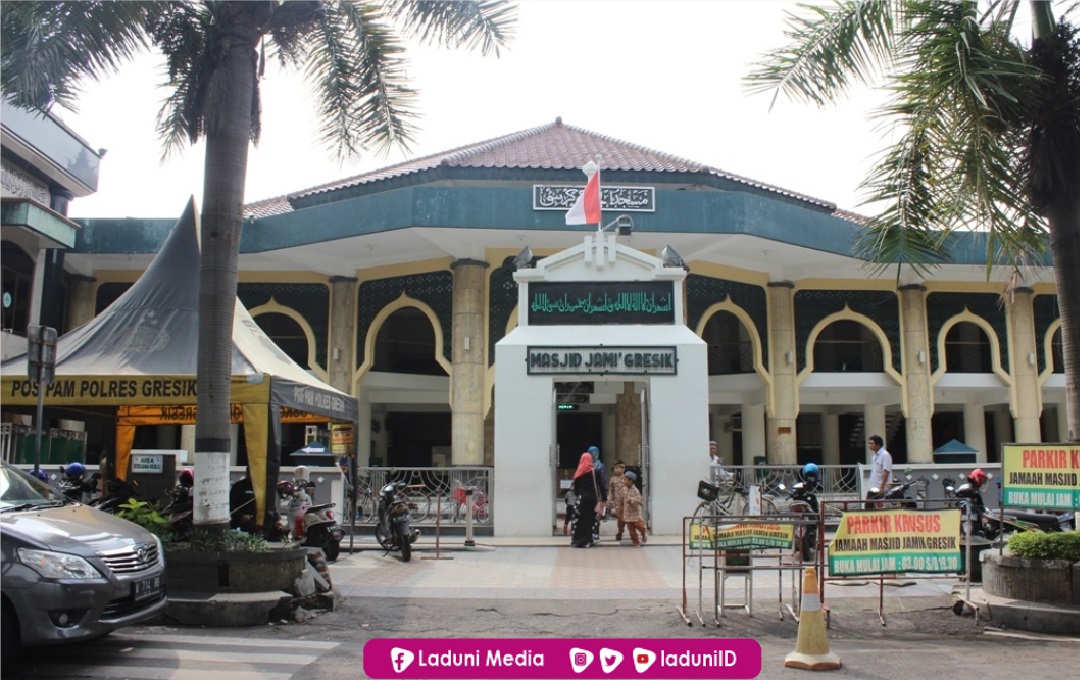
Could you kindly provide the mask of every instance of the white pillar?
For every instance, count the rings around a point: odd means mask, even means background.
[[[742,444],[744,464],[751,465],[755,456],[766,456],[765,408],[763,404],[749,404],[744,402],[742,408]]]
[[[187,452],[187,464],[192,465],[194,460],[195,442],[195,425],[181,425],[179,448]]]
[[[238,445],[239,437],[242,436],[241,429],[241,424],[235,423],[230,425],[230,436],[231,440],[230,447],[229,465],[234,466],[238,466]]]
[[[823,463],[827,465],[836,465],[840,464],[840,455],[839,418],[838,414],[826,410],[822,415],[822,433]]]
[[[964,423],[964,443],[978,451],[976,462],[980,464],[987,462],[987,445],[985,433],[985,418],[983,406],[973,403],[970,398],[965,401],[963,413]]]
[[[885,405],[866,404],[864,408],[865,440],[868,440],[869,436],[877,434],[885,440],[885,448],[888,449],[889,443],[887,439],[886,426]],[[866,456],[867,464],[871,464],[872,456],[864,441],[863,444],[866,451]]]
[[[355,436],[355,442],[358,468],[369,466],[372,453],[371,446],[371,404],[365,399],[358,400],[358,417]]]

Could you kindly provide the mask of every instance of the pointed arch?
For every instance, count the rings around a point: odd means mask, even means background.
[[[938,332],[935,344],[938,356],[942,358],[937,369],[931,376],[931,385],[935,385],[947,371],[947,357],[945,353],[946,338],[950,330],[955,326],[962,323],[970,323],[978,327],[986,334],[991,346],[990,358],[992,371],[1007,385],[1013,385],[1012,377],[1003,368],[1001,364],[1001,341],[991,324],[982,317],[973,313],[966,306],[963,311],[954,315],[944,322]]]
[[[428,319],[432,327],[435,340],[435,360],[453,381],[453,375],[452,364],[444,357],[444,346],[445,340],[437,313],[428,304],[402,293],[399,297],[382,308],[376,315],[369,326],[364,339],[364,363],[354,371],[352,378],[353,393],[359,393],[359,383],[372,368],[375,360],[375,344],[378,336],[387,319],[395,312],[401,309],[412,307],[423,313]]]
[[[257,321],[258,316],[265,314],[276,313],[284,315],[294,321],[302,329],[307,341],[308,355],[305,368],[316,374],[320,380],[328,381],[328,371],[317,363],[316,344],[315,334],[310,324],[298,310],[280,304],[273,296],[266,303],[249,310],[250,315]]]
[[[736,304],[729,297],[721,302],[715,303],[706,308],[699,319],[695,332],[699,337],[703,337],[707,325],[714,315],[721,312],[728,312],[737,318],[750,339],[753,357],[754,372],[767,384],[771,383],[771,378],[764,367],[763,356],[763,343],[756,327],[748,311]]]
[[[893,366],[892,348],[884,331],[879,324],[866,315],[853,311],[846,304],[842,310],[835,312],[820,320],[810,332],[807,338],[806,364],[804,368],[797,376],[797,384],[801,384],[814,370],[814,354],[811,350],[814,346],[818,337],[824,329],[838,321],[852,321],[868,329],[877,339],[881,348],[883,359],[883,372],[893,378],[897,384],[903,385],[903,377]]]

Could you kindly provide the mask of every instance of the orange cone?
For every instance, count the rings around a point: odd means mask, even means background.
[[[797,640],[796,649],[785,657],[785,666],[807,670],[824,670],[839,669],[841,665],[840,658],[834,653],[830,652],[825,625],[824,614],[821,608],[815,567],[807,567],[804,576],[802,601]]]

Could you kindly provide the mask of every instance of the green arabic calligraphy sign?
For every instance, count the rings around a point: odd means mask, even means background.
[[[539,282],[529,284],[528,301],[528,319],[530,325],[636,325],[640,324],[661,325],[675,323],[673,282],[668,281],[640,281],[634,282]]]

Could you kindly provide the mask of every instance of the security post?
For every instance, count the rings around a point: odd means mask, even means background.
[[[57,331],[52,327],[30,324],[27,331],[28,349],[28,377],[30,382],[35,384],[37,392],[36,427],[36,439],[34,459],[34,471],[38,472],[40,465],[41,444],[43,428],[44,386],[53,383],[55,372]]]

